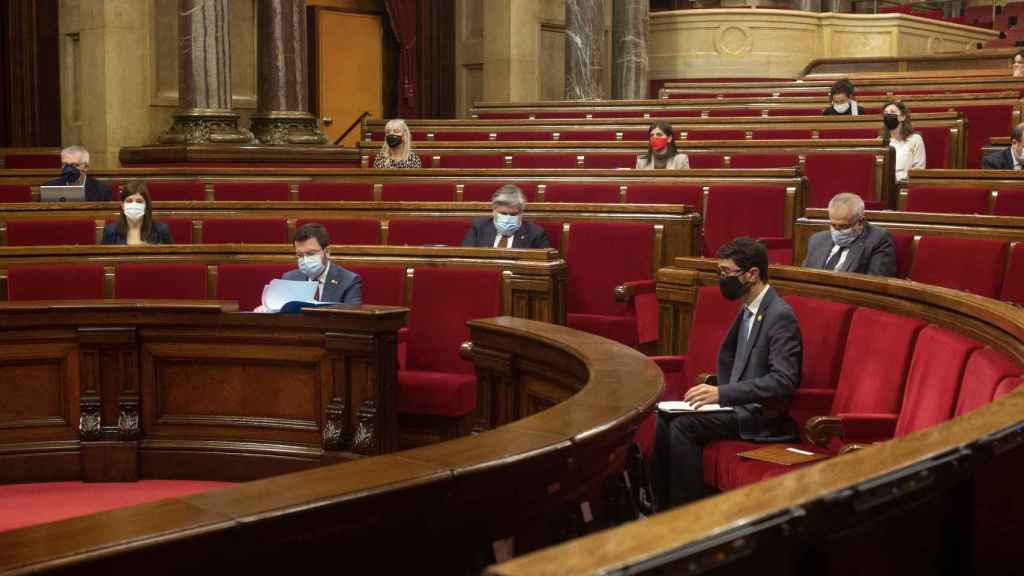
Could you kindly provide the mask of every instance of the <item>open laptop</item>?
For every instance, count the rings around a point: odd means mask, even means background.
[[[45,202],[85,202],[85,189],[84,185],[53,185],[51,186],[40,186],[40,201]]]

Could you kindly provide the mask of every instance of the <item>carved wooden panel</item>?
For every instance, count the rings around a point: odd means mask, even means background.
[[[0,439],[6,442],[47,440],[52,439],[72,439],[77,437],[78,409],[77,349],[72,343],[22,344],[2,342],[0,346]]]

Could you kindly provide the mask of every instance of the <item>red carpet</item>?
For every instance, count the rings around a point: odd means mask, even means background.
[[[65,482],[0,485],[0,531],[5,531],[163,499],[183,496],[232,485],[226,482],[163,480],[146,480],[133,483],[99,483]]]

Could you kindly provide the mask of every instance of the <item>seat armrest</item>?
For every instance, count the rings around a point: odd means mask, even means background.
[[[649,359],[655,362],[664,373],[680,373],[684,372],[687,356],[683,355],[664,355],[662,356],[649,356]]]
[[[817,447],[824,448],[828,446],[831,439],[837,438],[845,443],[852,442],[870,443],[875,441],[891,439],[894,435],[898,415],[892,414],[841,414],[837,416],[819,416],[810,418],[805,427],[805,435],[810,442]]]
[[[644,294],[654,294],[656,287],[656,280],[639,280],[626,282],[616,287],[614,291],[614,297],[616,302],[629,302],[639,295]]]
[[[701,373],[696,377],[695,385],[708,384],[706,385],[718,386],[717,375],[708,373]]]

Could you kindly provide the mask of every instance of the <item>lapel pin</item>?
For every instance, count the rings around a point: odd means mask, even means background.
[[[336,279],[331,279],[330,282],[332,284],[336,284],[338,283]]]
[[[758,315],[756,319],[758,321],[762,321],[763,319],[763,315]]]

